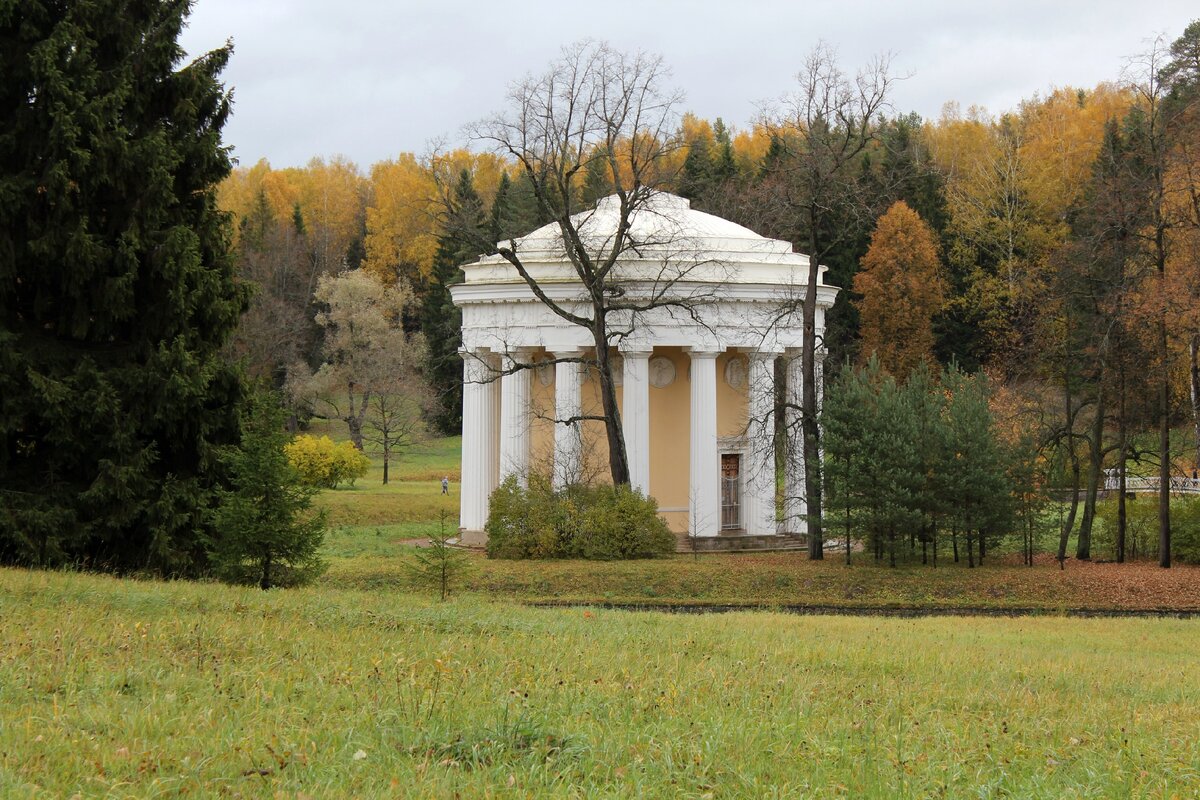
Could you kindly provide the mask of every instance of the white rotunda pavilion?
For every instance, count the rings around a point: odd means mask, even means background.
[[[784,462],[782,515],[777,514],[775,409],[777,380],[793,405],[800,406],[802,373],[799,357],[804,335],[800,312],[810,261],[784,241],[767,239],[740,225],[690,208],[688,200],[660,192],[634,212],[629,224],[632,243],[614,269],[622,294],[665,302],[614,319],[612,345],[619,353],[613,368],[632,485],[658,501],[660,512],[674,531],[707,538],[723,535],[770,536],[804,532],[803,462],[792,445]],[[464,543],[482,544],[490,494],[510,473],[522,479],[535,469],[551,472],[556,483],[607,476],[607,446],[601,422],[586,419],[599,414],[599,382],[585,361],[595,352],[590,331],[555,314],[503,256],[492,255],[462,266],[466,280],[450,289],[463,318],[464,395],[460,526]],[[591,314],[576,273],[567,256],[558,224],[551,223],[514,242],[520,261],[545,297],[581,315]],[[590,251],[603,252],[620,219],[616,196],[572,218]],[[825,314],[839,290],[824,284],[822,266],[816,294],[818,343],[823,340]]]

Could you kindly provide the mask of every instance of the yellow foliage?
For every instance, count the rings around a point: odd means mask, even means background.
[[[379,162],[372,167],[370,178],[371,200],[366,210],[366,259],[362,268],[386,283],[392,283],[399,277],[410,282],[430,276],[437,247],[437,187],[430,170],[409,153],[404,153],[394,160]]]
[[[877,355],[881,366],[898,379],[903,379],[923,361],[931,361],[934,339],[931,319],[942,307],[944,294],[935,236],[931,228],[904,201],[898,201],[878,220],[868,251],[862,260],[862,269],[854,276],[854,290],[863,296],[856,304],[860,312],[862,341],[861,358],[864,362],[873,354]]]
[[[252,167],[235,169],[218,187],[217,196],[219,208],[233,215],[235,236],[238,224],[257,204],[260,192],[264,194],[273,214],[280,219],[289,219],[300,197],[300,190],[287,171],[274,171],[266,159],[262,159]]]
[[[1103,140],[1105,123],[1110,119],[1119,119],[1127,113],[1131,103],[1130,93],[1110,84],[1101,84],[1090,92],[1069,88],[1057,89],[1043,100],[1036,99],[1022,104],[1020,115],[1023,121],[1022,161],[1027,165],[1023,179],[1025,194],[1043,216],[1060,219],[1081,196],[1090,176],[1092,166]]]
[[[328,162],[320,158],[313,158],[305,168],[286,171],[290,182],[297,187],[297,198],[311,248],[317,259],[322,271],[337,271],[351,244],[361,231],[365,203],[366,183],[355,164],[341,157],[335,157]]]
[[[771,133],[766,127],[756,123],[750,131],[740,131],[733,137],[732,146],[735,160],[739,169],[748,172],[756,172],[763,161],[769,149],[771,140]]]
[[[304,483],[317,487],[334,488],[340,483],[348,481],[352,486],[356,479],[365,475],[370,465],[370,460],[349,441],[336,443],[327,436],[316,437],[309,435],[300,435],[283,447],[287,458]]]

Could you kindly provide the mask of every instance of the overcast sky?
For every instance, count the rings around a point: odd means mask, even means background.
[[[224,77],[235,93],[235,108],[224,137],[244,166],[266,157],[276,167],[301,165],[314,156],[346,155],[363,167],[405,151],[421,153],[434,138],[458,141],[461,126],[503,106],[506,85],[531,71],[541,71],[564,44],[586,37],[606,40],[621,49],[659,52],[673,69],[673,81],[686,95],[685,110],[743,127],[753,120],[762,103],[788,92],[804,55],[822,38],[838,50],[843,66],[850,70],[881,51],[894,53],[896,71],[910,75],[893,94],[897,109],[936,118],[947,101],[982,105],[995,112],[1013,108],[1021,99],[1056,86],[1090,86],[1119,76],[1126,58],[1143,50],[1155,34],[1175,39],[1200,12],[1196,0],[1017,0],[1001,3],[931,0],[818,2],[741,0],[600,0],[596,2],[390,2],[378,0],[198,0],[182,43],[193,55],[233,39],[236,53]]]

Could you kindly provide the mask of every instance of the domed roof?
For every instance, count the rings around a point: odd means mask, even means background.
[[[692,209],[688,199],[666,192],[655,192],[631,214],[629,236],[634,249],[649,248],[678,250],[683,243],[689,248],[736,253],[763,253],[792,254],[792,247],[786,242],[768,239],[743,226],[717,216]],[[601,249],[609,242],[616,231],[620,216],[620,199],[616,194],[598,200],[595,209],[574,214],[571,219],[590,248]],[[557,223],[550,223],[517,240],[517,252],[528,254],[563,254],[561,232]]]
[[[627,244],[619,259],[620,272],[633,279],[668,262],[685,267],[689,280],[726,282],[788,284],[802,283],[807,279],[808,256],[794,252],[789,242],[766,238],[745,227],[714,215],[693,209],[687,199],[665,192],[654,192],[631,214]],[[516,240],[514,250],[528,270],[539,280],[575,280],[574,270],[562,268],[569,262],[558,223],[549,223]],[[620,219],[620,197],[613,195],[599,200],[595,208],[575,214],[571,218],[587,249],[601,257],[611,247]],[[501,255],[491,255],[463,267],[467,283],[521,281],[520,277]],[[510,241],[501,241],[497,247],[511,247]]]

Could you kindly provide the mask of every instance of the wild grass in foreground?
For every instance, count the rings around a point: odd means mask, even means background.
[[[0,570],[0,797],[204,795],[208,796],[621,797],[1191,797],[1200,791],[1200,624],[1179,620],[801,618],[764,613],[701,616],[534,609],[462,598],[442,605],[409,596],[316,588],[284,592]]]

